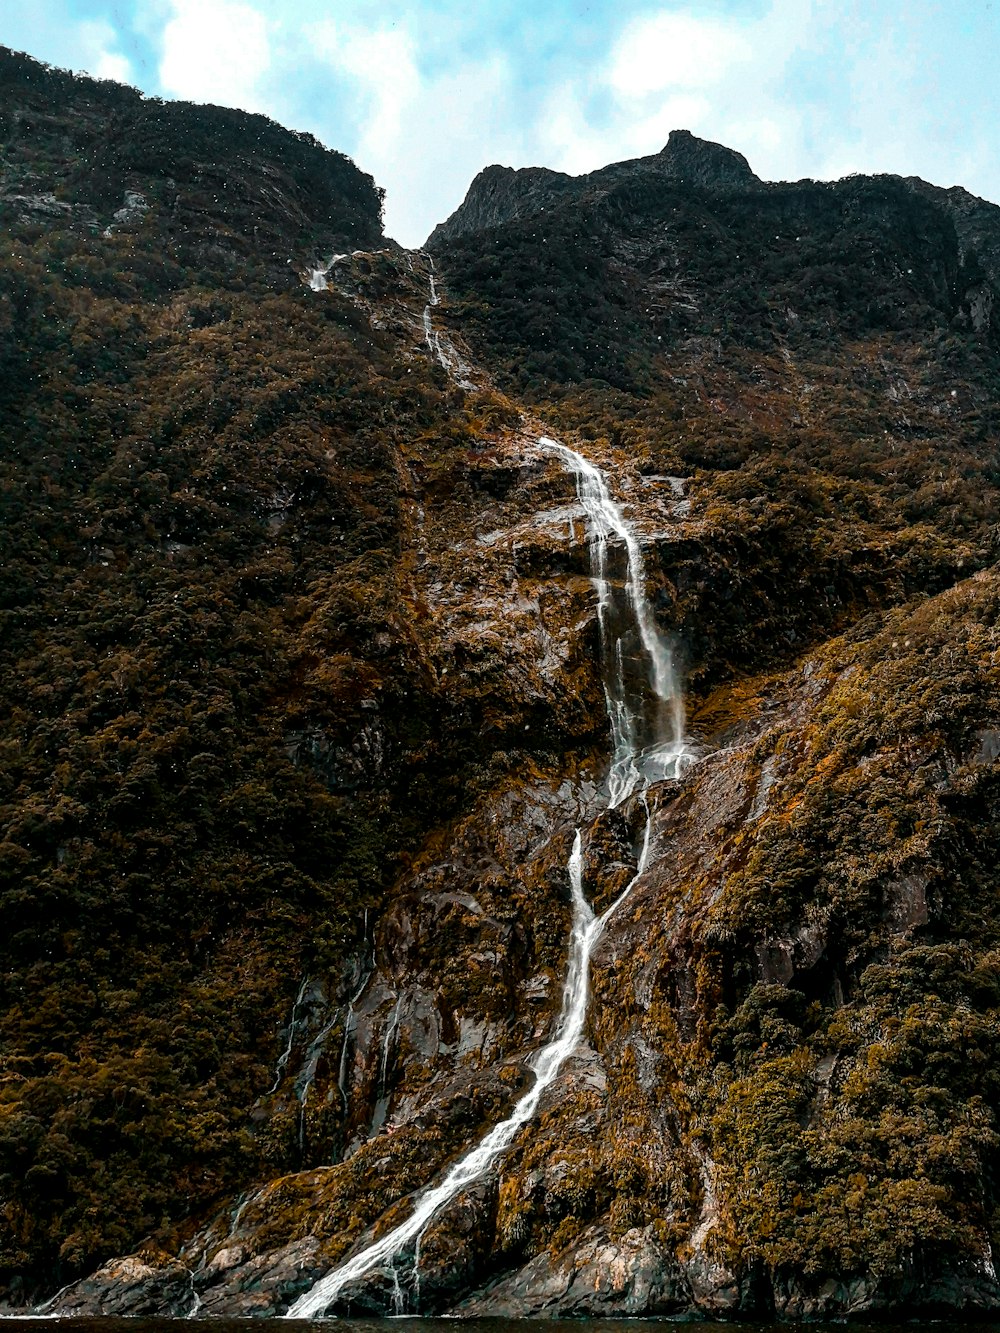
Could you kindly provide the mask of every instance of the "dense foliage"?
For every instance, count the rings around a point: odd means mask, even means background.
[[[731,1206],[729,1242],[744,1259],[763,1258],[776,1273],[803,1273],[817,1283],[826,1275],[866,1273],[891,1285],[969,1259],[996,1233],[998,987],[998,777],[995,765],[1000,686],[997,664],[997,582],[992,572],[828,648],[815,663],[820,701],[807,725],[770,731],[755,756],[777,777],[754,842],[732,847],[725,898],[697,926],[695,951],[712,955],[703,979],[719,998],[711,1061],[700,1088],[703,1126],[724,1169]]]
[[[495,356],[507,361],[512,382],[537,392],[545,382],[603,381],[611,386],[647,394],[657,387],[659,359],[694,337],[713,337],[724,351],[774,352],[782,347],[817,360],[847,339],[907,331],[925,339],[937,330],[970,324],[972,294],[987,277],[975,251],[965,254],[949,206],[893,177],[853,178],[828,186],[814,182],[763,187],[750,192],[683,185],[649,167],[559,200],[532,217],[439,243],[467,329]]]
[[[349,300],[328,292],[320,302],[291,273],[276,287],[273,267],[221,255],[209,279],[185,238],[165,257],[153,242],[162,220],[155,210],[136,232],[102,235],[70,216],[23,221],[7,199],[8,243],[0,260],[0,503],[0,830],[2,1070],[0,1264],[20,1282],[60,1281],[262,1172],[300,1163],[299,1149],[250,1135],[248,1112],[269,1084],[291,998],[310,965],[338,979],[356,953],[361,922],[394,874],[396,852],[457,799],[465,761],[455,705],[437,697],[415,645],[399,587],[401,442],[420,435],[443,464],[470,436],[425,360],[406,365]],[[360,243],[377,227],[377,199],[351,164],[258,119],[210,109],[149,106],[129,91],[7,61],[3,66],[8,116],[24,146],[36,97],[67,123],[82,105],[121,108],[104,148],[132,170],[178,169],[179,144],[244,185],[226,137],[295,175],[303,193],[326,180],[325,214],[361,220]],[[96,176],[85,146],[64,160],[58,191],[109,179],[104,158]],[[37,151],[7,171],[46,169]],[[374,724],[381,751],[364,749]],[[232,236],[245,222],[229,211]]]
[[[489,1276],[572,1249],[589,1227],[615,1242],[644,1228],[673,1265],[688,1262],[700,1216],[720,1271],[779,1295],[833,1278],[890,1284],[975,1262],[996,1236],[1000,686],[996,670],[997,434],[996,220],[986,207],[891,177],[781,186],[684,184],[634,163],[559,190],[542,212],[441,242],[439,329],[478,356],[475,390],[456,388],[425,337],[426,260],[390,245],[348,260],[321,294],[301,282],[312,260],[381,243],[378,189],[345,158],[257,116],[155,101],[0,53],[0,221],[0,563],[0,1273],[10,1299],[50,1289],[143,1242],[166,1263],[201,1225],[202,1257],[225,1246],[238,1197],[252,1254],[314,1238],[330,1263],[509,1106],[558,999],[566,920],[564,863],[573,826],[588,821],[605,721],[595,667],[592,594],[562,472],[529,443],[542,420],[618,471],[616,484],[644,536],[657,613],[684,645],[694,734],[714,759],[652,795],[660,855],[595,965],[592,1049],[493,1178],[436,1219],[426,1238],[427,1299],[444,1306]],[[625,809],[587,825],[588,889],[600,905],[633,876],[637,815]],[[292,1048],[325,1094],[309,1103],[289,1064]]]
[[[224,108],[146,98],[131,88],[53,69],[0,47],[0,84],[5,96],[0,112],[0,216],[48,227],[55,220],[78,231],[143,230],[145,260],[151,280],[165,255],[195,266],[202,281],[212,286],[225,271],[249,261],[281,286],[296,278],[287,268],[305,255],[379,242],[382,191],[343,154],[325,149],[312,136],[286,130],[265,117]]]

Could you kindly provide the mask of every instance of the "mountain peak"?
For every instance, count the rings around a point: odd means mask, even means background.
[[[671,132],[667,143],[656,157],[667,168],[668,174],[689,183],[711,188],[738,186],[758,183],[758,178],[743,155],[723,145],[699,138],[687,130],[679,129]]]
[[[653,155],[612,164],[577,177],[542,167],[515,169],[498,165],[489,166],[476,175],[461,206],[444,222],[436,227],[426,243],[431,248],[458,235],[482,230],[541,212],[563,196],[579,195],[590,190],[611,187],[625,177],[647,174],[662,176],[705,189],[747,188],[761,184],[743,155],[720,144],[698,138],[688,130],[672,131],[664,148]]]

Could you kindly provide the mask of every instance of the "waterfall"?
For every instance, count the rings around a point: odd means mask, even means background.
[[[429,288],[429,301],[423,308],[422,319],[426,345],[437,361],[458,386],[467,390],[475,387],[471,379],[471,369],[459,354],[452,341],[445,335],[435,329],[433,324],[432,309],[441,303],[441,298],[437,289],[435,268],[433,258],[421,250],[420,255],[426,260]]]
[[[348,258],[348,254],[335,254],[330,258],[325,266],[319,266],[308,271],[307,279],[310,289],[317,292],[327,290],[328,286],[328,277],[333,267],[338,263]]]
[[[433,258],[424,251],[407,252],[406,258],[410,272],[414,272],[413,253],[417,253],[425,263],[429,289],[429,298],[422,311],[422,324],[426,345],[432,356],[458,386],[467,390],[476,388],[472,378],[472,370],[447,334],[435,329],[431,310],[441,304]],[[301,274],[302,278],[313,292],[320,292],[328,290],[330,276],[334,267],[343,261],[364,253],[355,251],[349,255],[345,253],[332,255],[326,264],[310,268]]]
[[[608,779],[609,805],[612,809],[653,782],[680,777],[695,758],[684,740],[683,698],[670,646],[659,632],[645,590],[644,562],[636,535],[613,500],[602,472],[576,451],[544,435],[538,445],[559,457],[575,477],[577,494],[589,522],[592,577],[596,588],[605,695],[611,730],[612,756]],[[621,588],[611,572],[612,557],[619,553],[608,548],[614,538],[625,558]]]
[[[429,302],[424,306],[422,318],[426,344],[428,348],[445,370],[449,370],[449,365],[441,346],[440,336],[434,331],[431,310],[440,303],[440,297],[437,291],[435,271],[433,258],[421,252],[427,263],[427,273],[429,284]]]
[[[293,1005],[289,1022],[287,1044],[284,1050],[278,1059],[275,1069],[275,1081],[268,1091],[269,1096],[277,1091],[291,1055],[296,1033],[296,1019],[299,1008],[303,1001],[309,977],[305,976],[302,982]]]
[[[542,1097],[582,1038],[587,1013],[591,955],[606,926],[646,870],[650,854],[652,820],[644,792],[652,782],[681,775],[695,758],[683,739],[683,704],[669,647],[659,633],[646,595],[644,571],[638,540],[610,495],[603,474],[580,454],[545,436],[539,446],[557,455],[575,476],[577,493],[589,521],[592,576],[596,587],[605,689],[612,736],[612,759],[608,782],[608,808],[613,808],[638,791],[646,808],[645,831],[635,874],[620,895],[598,918],[584,895],[583,837],[577,829],[567,866],[572,908],[572,923],[561,1009],[553,1037],[533,1058],[534,1083],[515,1105],[508,1118],[492,1128],[483,1139],[448,1168],[440,1182],[417,1199],[410,1217],[321,1279],[289,1308],[285,1318],[310,1318],[322,1315],[349,1285],[388,1263],[398,1301],[399,1285],[393,1259],[412,1242],[416,1245],[437,1212],[487,1171],[534,1116]],[[626,560],[622,588],[609,572],[611,537],[621,542]]]

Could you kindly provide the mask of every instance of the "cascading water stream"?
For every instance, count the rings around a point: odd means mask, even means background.
[[[370,960],[367,967],[362,963],[360,970],[360,980],[356,991],[349,1001],[344,1026],[341,1049],[338,1065],[338,1085],[345,1115],[349,1109],[348,1080],[348,1062],[351,1043],[354,1037],[356,1024],[355,1008],[367,987],[376,967],[375,944],[372,940]],[[368,909],[364,911],[364,940],[368,943]]]
[[[432,314],[433,309],[441,304],[433,258],[423,250],[407,253],[407,262],[410,272],[414,272],[413,253],[418,254],[424,262],[429,286],[429,298],[422,311],[422,324],[426,345],[432,356],[458,386],[467,390],[473,389],[472,370],[462,357],[452,340],[444,333],[435,329]],[[309,269],[301,275],[313,292],[326,291],[330,285],[330,276],[335,266],[364,252],[355,251],[349,255],[345,253],[332,255],[326,264]]]
[[[429,288],[429,300],[424,308],[422,317],[425,340],[429,350],[448,375],[462,388],[469,389],[474,387],[470,378],[471,370],[459,354],[451,340],[434,328],[431,310],[442,302],[437,287],[435,267],[433,258],[425,252],[420,252],[426,263]]]
[[[669,647],[659,635],[645,591],[642,558],[637,539],[610,495],[601,472],[577,452],[545,436],[539,446],[557,455],[575,476],[578,496],[589,519],[592,571],[598,597],[598,614],[613,752],[608,782],[608,805],[612,809],[637,791],[643,794],[652,782],[681,775],[695,758],[684,742],[682,702]],[[534,1084],[515,1105],[509,1117],[492,1128],[481,1141],[448,1169],[440,1182],[417,1199],[410,1217],[320,1280],[291,1306],[285,1318],[308,1318],[322,1315],[347,1287],[375,1269],[390,1264],[397,1314],[399,1285],[393,1259],[412,1242],[416,1247],[436,1212],[484,1174],[534,1116],[542,1097],[582,1038],[588,1008],[590,957],[606,925],[648,867],[652,819],[647,805],[645,829],[635,874],[619,897],[598,918],[583,892],[583,841],[577,829],[567,867],[573,916],[561,1010],[554,1036],[533,1058]],[[623,603],[617,582],[609,576],[609,539],[621,541],[626,559]]]
[[[287,1044],[277,1062],[275,1069],[275,1081],[268,1091],[269,1096],[276,1092],[279,1086],[293,1049],[296,1033],[296,1021],[299,1009],[304,998],[309,978],[304,977],[293,1005],[289,1021]]]
[[[346,254],[334,254],[328,261],[326,265],[309,270],[308,277],[308,284],[310,289],[317,292],[327,290],[329,274],[335,265],[350,257]]]
[[[424,308],[422,317],[426,343],[429,349],[443,367],[448,371],[449,367],[442,348],[439,335],[434,331],[431,310],[441,302],[436,286],[436,279],[433,259],[428,255],[424,255],[427,266],[427,274],[429,285],[429,300]]]
[[[644,565],[638,539],[610,494],[602,472],[582,455],[545,435],[537,443],[560,458],[575,476],[577,495],[590,523],[591,570],[597,593],[605,694],[611,729],[612,757],[608,780],[610,808],[614,808],[637,791],[660,779],[680,777],[695,758],[684,740],[683,698],[669,645],[659,633],[645,589]],[[621,542],[625,554],[624,601],[615,598],[616,587],[609,572],[611,539]]]

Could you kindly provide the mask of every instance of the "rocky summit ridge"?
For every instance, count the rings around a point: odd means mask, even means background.
[[[426,244],[430,250],[465,233],[479,231],[538,213],[558,199],[579,198],[630,178],[654,175],[709,189],[747,188],[760,183],[744,157],[734,150],[698,138],[685,130],[674,130],[658,154],[614,164],[578,177],[544,168],[515,169],[494,165],[484,168],[473,181],[462,205],[445,221],[434,228]]]
[[[1000,407],[1000,209],[963,191],[887,176],[764,184],[737,153],[675,132],[662,153],[578,177],[488,167],[423,252],[384,239],[377,186],[343,156],[242,112],[163,103],[0,55],[0,428],[0,905],[0,1281],[5,1309],[63,1314],[277,1315],[397,1227],[523,1100],[559,1025],[573,924],[621,903],[591,951],[586,1019],[531,1116],[484,1170],[441,1204],[421,1232],[331,1296],[330,1313],[795,1318],[995,1313],[1000,1161]],[[622,699],[644,653],[620,620],[624,594],[684,678],[683,769],[634,750],[648,782],[609,793],[609,697]],[[564,463],[581,458],[607,486],[605,566],[595,565],[596,510]]]

